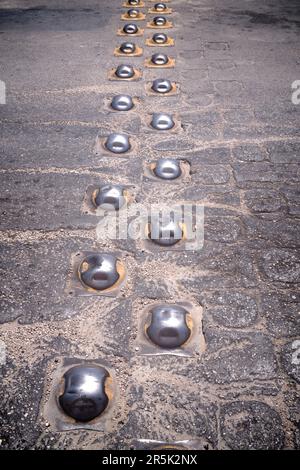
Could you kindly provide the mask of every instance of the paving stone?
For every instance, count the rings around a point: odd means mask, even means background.
[[[270,160],[275,163],[282,164],[295,163],[299,163],[300,159],[300,142],[274,142],[267,145],[266,144],[266,148],[269,155]]]
[[[250,183],[272,183],[295,182],[299,180],[298,173],[298,169],[296,165],[276,165],[268,163],[243,163],[239,164],[234,164],[233,167],[236,180],[239,187],[243,187],[247,188]]]
[[[252,109],[239,107],[238,108],[226,109],[223,113],[224,120],[231,123],[236,123],[241,124],[239,123],[251,124],[251,123],[254,119],[254,113]],[[238,147],[243,151],[244,149],[246,156],[246,161],[249,161],[249,155],[247,159],[247,155],[246,150],[247,146],[243,146],[245,147]],[[245,158],[239,158],[240,160],[245,161]],[[251,147],[256,147],[254,146],[250,146],[249,144],[250,151],[251,153]],[[234,148],[234,151],[238,150],[238,148]],[[257,161],[259,160],[255,160],[253,161]],[[259,146],[258,149],[259,151]]]
[[[186,113],[181,113],[181,117],[182,123],[185,125],[190,124],[193,126],[190,126],[193,131],[203,126],[211,126],[216,124],[220,121],[221,117],[219,112],[215,111],[205,111],[207,112],[197,113],[198,112],[190,113],[192,112]]]
[[[222,137],[222,133],[218,125],[212,126],[208,125],[206,126],[199,126],[197,129],[194,125],[189,131],[189,133],[192,138],[196,140],[198,146],[203,142],[209,142],[217,140],[221,138]]]
[[[213,104],[214,100],[212,93],[191,94],[184,93],[184,97],[186,105],[195,105],[199,107],[197,108],[205,108],[210,106]]]
[[[239,81],[235,80],[214,80],[213,83],[216,94],[220,101],[226,101],[229,97],[232,105],[232,99],[237,97],[241,95],[242,89],[242,85]]]
[[[225,59],[220,59],[222,60],[218,60],[214,63],[210,64],[208,68],[209,76],[213,81],[223,80],[227,81],[228,80],[233,80],[237,79],[238,75],[238,71],[235,63],[231,60]]]
[[[159,141],[158,143],[154,143],[153,148],[154,150],[165,151],[182,151],[189,150],[194,148],[194,144],[187,139],[181,138],[171,138],[173,139],[163,140]]]
[[[192,276],[181,281],[184,286],[189,289],[198,293],[207,290],[215,290],[220,288],[253,287],[257,286],[257,280],[252,257],[250,253],[240,246],[225,248],[222,243],[217,244],[213,244],[206,242],[202,250],[195,253],[186,252],[184,257],[178,260],[178,265],[199,267],[200,273],[196,276]]]
[[[266,154],[262,147],[261,147],[257,145],[252,145],[248,145],[238,146],[233,148],[232,152],[235,159],[239,161],[246,162],[257,162],[265,160],[267,155]]]
[[[300,213],[300,190],[296,187],[291,187],[286,187],[280,188],[281,193],[282,193],[287,200],[288,206],[288,211],[290,215],[299,217]]]
[[[2,449],[18,450],[23,449],[31,449],[34,445],[42,431],[41,424],[36,421],[39,414],[39,406],[43,391],[44,381],[44,375],[46,364],[46,360],[41,360],[30,367],[27,365],[19,364],[18,371],[13,376],[13,371],[16,367],[15,363],[6,368],[5,374],[1,381],[1,394],[2,398],[0,411],[1,423],[1,445]],[[8,385],[10,389],[10,394],[6,393]]]
[[[140,278],[135,294],[143,297],[155,300],[162,299],[169,299],[170,295],[167,284],[161,280],[156,282],[154,279],[150,279]]]
[[[207,306],[205,310],[205,317],[209,319],[210,315],[216,323],[229,328],[240,328],[247,327],[254,324],[258,318],[258,308],[256,300],[252,297],[242,292],[231,290],[233,291],[216,291],[205,297],[205,302]]]
[[[285,293],[279,293],[275,291],[263,291],[261,297],[261,306],[262,316],[266,321],[267,327],[271,334],[279,338],[286,337],[295,336],[298,334],[300,325],[299,308],[300,297],[298,292],[293,290]]]
[[[33,123],[42,122],[65,121],[90,122],[104,122],[107,116],[103,105],[105,94],[97,92],[96,88],[90,87],[85,90],[70,92],[64,90],[49,92],[40,92],[25,94],[11,94],[5,108],[5,112],[6,120],[12,121]],[[76,97],[74,100],[74,93]]]
[[[272,243],[272,245],[280,246],[284,248],[295,248],[299,246],[299,236],[300,232],[297,220],[289,219],[285,217],[277,217],[273,216],[272,220],[264,219],[261,217],[243,217],[242,219],[245,230],[246,237],[253,240],[255,243],[262,239]]]
[[[13,126],[9,125],[2,126],[1,145],[1,152],[2,168],[43,168],[56,167],[60,168],[101,167],[103,163],[103,157],[94,155],[94,147],[97,134],[105,136],[114,131],[108,123],[101,129],[95,125],[87,126],[63,122],[60,124],[56,124],[52,126],[17,124]],[[118,165],[124,166],[124,159],[118,157],[117,160]],[[117,157],[106,157],[106,160],[112,161]]]
[[[242,449],[263,450],[280,450],[284,445],[284,434],[282,422],[279,414],[275,410],[265,403],[256,401],[234,402],[224,405],[221,410],[221,434],[227,445],[232,449],[237,450]]]
[[[256,107],[255,113],[257,120],[261,122],[277,122],[281,123],[286,126],[286,125],[291,126],[297,126],[299,121],[300,113],[296,106],[292,102],[288,103],[283,103],[279,102],[278,104],[272,106]],[[299,148],[299,142],[298,145]]]
[[[211,447],[215,447],[217,440],[217,427],[216,414],[217,408],[214,403],[207,402],[206,396],[199,399],[199,395],[187,383],[188,396],[180,392],[180,387],[174,384],[172,385],[163,383],[160,378],[162,372],[160,369],[160,363],[162,359],[152,358],[151,362],[157,365],[150,370],[147,370],[147,376],[142,381],[138,375],[134,375],[134,389],[131,388],[134,401],[137,405],[135,410],[130,414],[128,421],[122,432],[135,438],[136,436],[136,429],[140,429],[140,438],[148,439],[150,433],[152,439],[163,440],[167,429],[168,433],[172,440],[175,440],[177,435],[181,437],[188,436],[195,438],[202,437],[206,439]],[[165,402],[165,406],[162,410],[161,403]],[[183,419],[183,416],[188,416],[190,419]]]
[[[300,396],[297,390],[288,390],[290,391],[284,393],[284,400],[288,408],[288,414],[289,412],[288,418],[298,427],[299,427],[300,419]]]
[[[276,359],[273,346],[271,341],[267,336],[260,333],[249,333],[245,334],[222,331],[222,336],[210,327],[206,328],[204,321],[204,330],[207,350],[203,359],[203,363],[200,369],[204,377],[208,382],[218,384],[225,384],[242,381],[247,382],[257,379],[262,380],[266,380],[273,379],[277,373]]]
[[[100,306],[94,327],[102,333],[99,336],[99,344],[95,344],[99,351],[107,357],[129,357],[129,349],[130,333],[132,310],[132,305],[131,298],[118,302],[116,307],[111,309],[106,309],[100,310]]]
[[[181,71],[181,75],[183,78],[183,88],[185,91],[186,87],[187,79],[192,81],[190,82],[192,82],[191,88],[195,90],[197,89],[200,91],[198,87],[198,83],[202,84],[201,91],[205,91],[212,90],[212,88],[210,84],[209,85],[208,75],[208,71],[206,67],[204,67],[199,70],[200,69],[183,70]]]
[[[214,218],[210,217],[206,217],[204,225],[204,239],[208,241],[215,241],[225,243],[231,243],[236,242],[240,238],[241,234],[241,225],[240,221],[236,218],[230,218],[220,217]]]
[[[202,201],[205,205],[205,203],[216,204],[227,206],[238,206],[240,202],[240,197],[239,192],[232,191],[226,187],[212,187],[208,186],[202,187],[196,186],[191,186],[191,187],[183,191],[182,195],[185,200],[196,201]],[[209,211],[209,207],[205,207],[205,214]]]
[[[197,169],[197,166],[204,164],[223,164],[230,163],[231,159],[230,153],[230,149],[225,147],[210,147],[212,148],[207,148],[203,150],[198,150],[189,152],[185,152],[186,159],[191,162],[192,166],[192,173],[194,164]]]
[[[294,137],[299,137],[298,129],[293,127],[285,126],[285,123],[282,123],[282,125],[254,123],[253,125],[237,125],[225,126],[223,131],[225,139],[234,140],[238,139],[243,140],[259,140],[263,139],[265,140],[274,138],[274,136],[280,135],[284,139],[288,139]]]
[[[21,229],[25,230],[69,228],[95,228],[98,218],[89,216],[83,216],[80,211],[85,191],[88,185],[97,183],[98,178],[81,175],[63,174],[40,174],[8,173],[2,180],[1,215],[1,220],[0,224],[1,230],[8,229]]]
[[[268,251],[263,254],[260,260],[260,268],[264,275],[270,280],[275,281],[279,281],[283,283],[298,283],[300,280],[300,259],[296,252],[281,249],[277,249],[273,249]]]
[[[254,189],[244,192],[244,200],[245,204],[252,212],[257,213],[271,212],[275,212],[283,210],[286,206],[285,200],[279,191],[271,190]]]
[[[65,291],[66,280],[70,267],[70,258],[72,253],[84,249],[91,250],[93,245],[92,241],[76,237],[75,239],[59,240],[50,241],[46,239],[39,241],[34,239],[34,235],[27,235],[27,240],[12,244],[1,244],[1,270],[4,276],[4,281],[1,286],[0,304],[2,313],[1,323],[10,322],[16,319],[23,324],[53,320],[59,321],[80,313],[90,305],[96,306],[95,298],[87,297],[75,298],[67,295]],[[102,297],[101,302],[105,302]],[[12,270],[12,262],[14,267]]]
[[[230,174],[229,170],[225,166],[217,165],[193,165],[191,169],[192,179],[193,184],[202,185],[214,185],[225,184],[229,182],[230,178]]]
[[[287,343],[282,347],[281,354],[281,362],[286,374],[298,383],[300,383],[300,339],[295,339]]]
[[[230,47],[229,43],[225,42],[217,41],[214,41],[210,42],[206,42],[204,45],[205,52],[210,51],[225,51],[227,52],[230,48]]]

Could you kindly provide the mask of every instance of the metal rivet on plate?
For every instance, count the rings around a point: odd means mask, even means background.
[[[165,44],[167,42],[168,38],[168,36],[166,34],[162,33],[155,33],[152,37],[153,42],[155,42],[157,44]]]
[[[128,4],[134,6],[139,4],[140,2],[140,0],[128,0]]]
[[[79,275],[82,282],[87,286],[93,289],[101,291],[105,290],[113,286],[119,279],[119,274],[117,270],[117,259],[115,256],[108,254],[92,254],[87,256],[82,262],[79,268]]]
[[[105,147],[110,151],[118,154],[127,152],[131,147],[129,140],[129,137],[125,134],[111,133],[108,137],[105,143]]]
[[[183,307],[177,306],[162,305],[156,307],[151,310],[151,321],[150,325],[147,329],[147,334],[151,341],[162,348],[177,348],[183,345],[189,338],[191,334],[191,331],[188,326],[187,321],[187,315],[188,313]]]
[[[158,16],[153,18],[153,24],[156,26],[162,26],[166,24],[167,22],[166,18],[162,16]]]
[[[149,232],[148,236],[153,242],[162,246],[170,246],[174,245],[180,241],[183,237],[183,232],[179,222],[171,218],[165,222],[158,216],[153,215],[151,219],[149,226]]]
[[[63,394],[59,396],[59,403],[65,413],[76,420],[76,421],[85,422],[91,421],[102,413],[108,405],[109,399],[105,391],[105,382],[108,377],[110,377],[108,372],[104,367],[89,365],[85,365],[83,366],[76,366],[69,369],[63,376],[65,384]]]
[[[122,64],[118,66],[115,72],[115,75],[119,78],[132,78],[134,75],[134,70],[132,66],[130,65]]]
[[[154,10],[156,10],[158,12],[163,12],[167,8],[165,4],[163,3],[156,3],[154,6]]]
[[[119,48],[120,51],[125,54],[131,54],[135,52],[136,48],[135,43],[125,42],[121,44]]]
[[[139,16],[139,12],[140,13],[138,9],[130,9],[127,11],[127,15],[132,18],[135,18]]]
[[[133,103],[132,97],[128,95],[116,95],[118,96],[114,96],[111,103],[111,107],[115,110],[120,111],[127,111],[133,108],[134,104]]]
[[[162,94],[170,92],[172,89],[172,85],[169,79],[155,79],[152,84],[152,90],[158,93],[160,93]]]
[[[155,53],[157,54],[153,54],[151,58],[151,62],[156,65],[166,65],[169,61],[168,55],[160,53]]]
[[[182,173],[179,160],[167,158],[169,159],[166,159],[162,158],[157,161],[153,171],[156,176],[162,179],[168,180],[172,180],[177,178],[181,176]]]
[[[124,188],[119,185],[114,185],[108,184],[100,187],[97,191],[94,197],[94,202],[95,206],[105,210],[118,210],[125,204],[126,200],[124,196]]]
[[[138,27],[134,24],[126,24],[123,28],[123,32],[127,34],[136,34],[138,31]]]
[[[151,124],[152,127],[157,130],[168,130],[174,127],[175,124],[173,120],[172,116],[169,115],[164,113],[154,113],[152,117]]]

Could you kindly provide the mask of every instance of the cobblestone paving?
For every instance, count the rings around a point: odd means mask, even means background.
[[[98,2],[94,0],[36,1],[9,0],[0,2],[1,76],[7,87],[7,105],[1,105],[1,294],[0,359],[2,365],[0,447],[5,448],[130,449],[139,438],[166,441],[195,440],[199,449],[266,449],[299,448],[300,381],[299,290],[300,273],[299,240],[299,204],[300,106],[291,102],[291,83],[299,78],[299,1],[172,0],[174,28],[169,31],[176,44],[167,52],[176,59],[176,67],[162,72],[164,77],[177,81],[181,93],[167,97],[147,96],[144,84],[157,77],[157,70],[144,68],[144,61],[155,49],[143,45],[151,30],[135,40],[144,50],[144,56],[129,61],[143,72],[142,80],[135,82],[109,82],[106,73],[121,62],[112,52],[122,38],[115,35],[121,25],[122,1]],[[95,235],[96,217],[80,213],[86,187],[101,181],[132,185],[137,200],[147,202],[194,201],[205,205],[205,244],[201,251],[151,253],[138,249],[134,241],[98,242]],[[105,360],[113,370],[118,390],[114,399],[114,414],[105,432],[87,431],[58,432],[45,414],[55,374],[63,357]],[[142,309],[155,301],[174,302],[185,300],[203,309],[203,330],[207,350],[201,355],[185,358],[170,356],[143,357],[136,352],[138,318]],[[72,252],[91,249],[120,252],[128,268],[128,280],[120,297],[71,297],[64,291]],[[187,159],[191,166],[191,181],[170,186],[143,181],[143,165],[162,156]],[[128,158],[95,155],[93,149],[96,135],[106,136],[112,131],[129,133],[137,146]],[[147,124],[149,113],[158,111],[173,113],[180,121],[179,132],[160,135],[150,130]],[[121,92],[139,97],[137,107],[123,116],[109,109],[109,98]]]

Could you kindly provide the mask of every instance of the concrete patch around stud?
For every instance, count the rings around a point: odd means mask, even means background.
[[[153,63],[151,57],[146,59],[145,58],[144,66],[148,68],[174,68],[176,63],[174,58],[168,57],[168,62],[165,64],[157,64]]]
[[[121,47],[116,47],[114,51],[114,56],[121,57],[139,57],[143,55],[143,49],[140,47],[136,45],[136,47],[134,51],[129,53],[124,52],[119,48]]]
[[[115,297],[119,295],[122,288],[126,281],[126,269],[124,264],[118,254],[92,251],[82,251],[72,254],[71,259],[70,274],[66,284],[66,293],[70,296],[104,296]],[[100,255],[107,256],[106,255],[114,257],[116,264],[116,270],[118,277],[116,281],[112,286],[102,290],[95,289],[85,284],[82,279],[82,273],[85,268],[84,264],[88,258],[93,257],[102,256]],[[86,263],[87,269],[88,267],[88,263]]]
[[[131,77],[126,78],[118,77],[116,74],[116,69],[113,69],[108,72],[108,79],[111,81],[137,81],[141,80],[142,76],[142,71],[139,70],[134,68],[134,75]]]
[[[144,29],[137,27],[137,31],[133,33],[128,33],[124,31],[124,27],[119,29],[118,28],[117,35],[119,36],[134,37],[143,36],[144,32]]]
[[[152,20],[146,24],[146,27],[149,29],[168,29],[173,28],[173,23],[171,21],[167,20],[166,19],[166,23],[162,25],[156,25]]]
[[[164,43],[157,43],[153,40],[152,36],[151,38],[146,38],[145,43],[147,46],[154,47],[170,47],[175,45],[175,41],[173,38],[169,37],[168,37],[166,42]]]
[[[90,430],[104,432],[108,432],[112,427],[117,410],[117,403],[119,400],[119,392],[115,372],[106,361],[95,359],[90,360],[78,358],[66,358],[58,359],[60,362],[58,366],[51,375],[51,382],[48,386],[49,390],[47,400],[42,406],[42,414],[45,421],[49,423],[53,431],[63,432],[82,429],[83,430]],[[104,388],[102,394],[106,397],[104,405],[106,405],[100,414],[94,418],[88,421],[80,421],[70,416],[63,410],[61,398],[64,394],[66,383],[65,377],[73,368],[92,368],[96,371],[99,371],[99,376],[103,375]],[[78,400],[74,408],[83,399],[83,404],[88,401],[86,396],[79,397],[83,394],[79,389]],[[73,393],[69,397],[70,404],[73,396],[76,397],[76,382],[73,385]],[[93,382],[93,385],[98,387],[97,382]]]
[[[162,179],[156,175],[154,170],[158,161],[152,161],[149,163],[145,164],[144,169],[143,181],[151,181],[160,183],[165,184],[180,184],[188,182],[191,179],[190,174],[190,164],[186,160],[182,159],[177,159],[180,167],[181,173],[179,177],[174,179]]]
[[[138,299],[133,305],[133,314],[137,330],[136,338],[133,346],[138,355],[146,356],[169,355],[188,357],[198,356],[204,352],[205,348],[205,341],[202,329],[202,307],[188,301],[179,301],[174,303],[151,302],[143,308]],[[177,342],[182,344],[172,347],[167,347],[168,339],[169,334],[171,339],[179,326],[178,333],[184,324],[183,334],[182,338]],[[149,334],[149,328],[154,328],[158,339],[157,344]],[[158,344],[160,341],[160,334],[162,334],[161,339],[163,347]],[[174,345],[177,341],[175,338]]]
[[[180,91],[179,84],[174,82],[171,82],[171,90],[165,93],[162,93],[154,91],[152,87],[153,86],[153,82],[147,82],[145,85],[145,90],[147,95],[151,96],[162,97],[166,97],[176,95],[178,95]]]
[[[137,21],[141,21],[145,20],[146,16],[144,13],[140,12],[139,12],[137,16],[134,17],[130,16],[129,16],[128,12],[125,13],[121,15],[121,20],[126,21],[130,20]]]
[[[83,201],[81,210],[81,214],[98,216],[100,217],[106,214],[108,210],[97,206],[97,195],[99,194],[99,190],[108,186],[108,185],[113,186],[117,186],[122,188],[122,192],[124,199],[124,204],[117,210],[121,211],[125,209],[130,204],[134,201],[134,197],[130,190],[133,187],[126,185],[116,185],[103,181],[98,184],[90,185],[86,190]]]

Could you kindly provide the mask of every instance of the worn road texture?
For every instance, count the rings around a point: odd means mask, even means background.
[[[149,28],[134,41],[145,49],[143,56],[129,59],[144,75],[136,82],[108,81],[108,71],[125,60],[113,56],[114,49],[124,38],[115,35],[121,26],[122,0],[12,0],[0,2],[0,43],[1,78],[6,84],[6,104],[1,106],[1,301],[0,349],[1,371],[0,448],[23,449],[125,449],[143,445],[139,440],[175,441],[190,440],[200,449],[294,449],[300,446],[300,399],[296,392],[300,380],[299,283],[300,279],[299,236],[299,205],[300,105],[292,104],[292,82],[300,78],[299,55],[300,10],[298,1],[171,0],[173,28],[168,31],[176,43],[167,52],[176,59],[175,69],[146,69],[144,59],[163,49],[144,46],[144,39],[154,33]],[[82,213],[82,203],[87,186],[101,182],[129,184],[136,200],[143,203],[185,201],[205,205],[205,243],[199,251],[159,251],[141,247],[140,242],[96,240],[97,217]],[[67,432],[58,432],[49,401],[65,357],[105,363],[114,377],[114,394],[109,411],[98,421],[105,424],[102,431],[79,429]],[[188,302],[202,312],[206,352],[193,351],[192,357],[142,356],[139,349],[140,319],[147,306],[157,302]],[[117,297],[74,297],[66,291],[71,255],[79,250],[95,250],[118,253],[127,266],[128,280]],[[144,166],[161,157],[178,157],[190,162],[190,179],[172,184],[144,180]],[[126,158],[94,153],[95,135],[105,136],[114,130],[130,134],[134,149]],[[146,94],[145,85],[156,77],[168,77],[180,85],[179,95],[157,97]],[[174,131],[159,133],[148,128],[149,115],[157,110],[172,113],[179,121]],[[113,112],[109,107],[110,97],[123,91],[137,97],[136,106],[128,113]],[[145,1],[148,22],[151,2]]]

